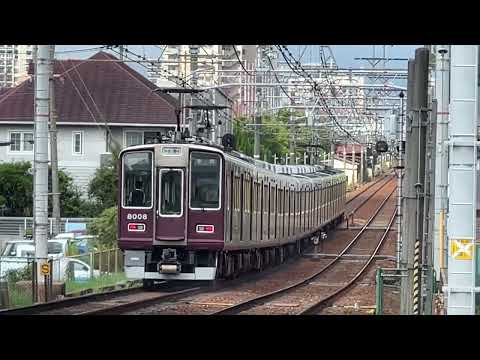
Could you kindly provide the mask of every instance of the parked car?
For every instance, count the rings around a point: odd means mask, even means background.
[[[86,263],[78,259],[74,259],[65,257],[68,244],[68,239],[48,240],[48,257],[53,260],[53,267],[52,271],[53,281],[64,281],[70,278],[76,281],[82,281],[90,279],[91,275],[98,276],[100,272],[97,270],[91,271],[90,266]],[[33,241],[22,241],[8,241],[0,258],[0,281],[6,278],[8,271],[25,269],[32,262],[35,257],[35,247]]]
[[[97,245],[96,243],[97,237],[92,235],[80,235],[82,236],[77,236],[73,242],[73,243],[78,250],[80,254],[83,254],[95,251],[97,251]]]

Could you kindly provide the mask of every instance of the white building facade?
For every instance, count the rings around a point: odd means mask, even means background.
[[[159,87],[178,87],[182,80],[201,88],[220,86],[227,96],[233,100],[236,111],[241,114],[247,100],[248,94],[254,95],[253,90],[239,84],[246,81],[244,71],[238,59],[240,59],[247,71],[253,71],[256,65],[257,53],[257,45],[193,45],[196,59],[192,64],[192,45],[159,45],[163,48],[158,64],[147,71],[147,78]],[[155,61],[159,59],[149,59]]]

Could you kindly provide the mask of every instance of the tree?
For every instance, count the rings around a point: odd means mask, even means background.
[[[93,220],[89,225],[89,233],[97,236],[99,245],[105,248],[112,247],[116,245],[118,235],[117,232],[117,207],[115,206],[104,210],[99,217]]]
[[[261,122],[262,124],[259,129],[260,133],[260,157],[262,160],[266,158],[269,162],[274,162],[274,154],[279,158],[285,155],[289,149],[289,140],[291,140],[291,129],[287,126],[291,115],[295,115],[289,111],[280,111],[274,115],[268,115],[262,116]],[[236,144],[237,150],[249,156],[253,156],[254,148],[254,142],[255,128],[248,125],[253,125],[253,120],[242,117],[236,119],[234,123],[234,133],[236,140]]]
[[[105,166],[96,170],[95,174],[92,180],[90,181],[88,191],[89,196],[94,199],[98,206],[103,210],[111,207],[116,205],[117,201],[118,178],[118,174],[115,168],[109,166]]]
[[[6,213],[7,216],[32,216],[33,212],[33,177],[30,162],[14,162],[10,163],[0,163],[0,196],[5,199]],[[90,213],[86,213],[89,208],[89,204],[82,198],[79,189],[74,185],[73,180],[68,174],[61,170],[58,171],[59,180],[59,190],[61,194],[60,198],[61,216],[68,217],[88,217]],[[49,168],[49,192],[51,193],[52,189],[51,182],[51,171]],[[49,203],[49,214],[51,214],[52,206],[51,200]]]
[[[96,202],[99,212],[112,207],[117,204],[118,184],[118,164],[119,152],[117,148],[112,151],[112,161],[109,163],[97,169],[93,178],[89,183],[88,192],[89,196]]]
[[[6,214],[12,216],[32,216],[32,205],[33,201],[32,197],[33,191],[33,177],[30,170],[31,166],[29,162],[16,162],[14,163],[0,163],[0,195],[5,198]]]
[[[60,170],[58,172],[59,183],[61,216],[66,217],[83,217],[87,215],[83,213],[85,200],[81,198],[81,193],[75,184],[73,184],[73,179],[67,174],[64,171]],[[49,168],[49,192],[52,193],[51,174],[51,168]],[[53,202],[49,201],[49,214],[52,215],[52,203]]]

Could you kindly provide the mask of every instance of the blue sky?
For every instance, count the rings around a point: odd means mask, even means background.
[[[357,68],[368,65],[365,61],[353,60],[357,57],[369,57],[373,56],[373,45],[330,45],[339,67],[346,68]],[[99,50],[80,52],[66,52],[68,51],[98,47],[100,45],[56,45],[56,58],[87,58]],[[387,54],[389,57],[404,58],[414,57],[414,53],[415,49],[423,45],[397,45],[393,46],[387,45]],[[156,57],[161,53],[161,49],[152,45],[128,45],[128,48],[140,55],[144,54],[148,57]],[[305,54],[303,60],[314,59],[314,51],[312,46],[312,50],[308,49]],[[390,67],[406,67],[406,61],[396,62],[391,61]],[[294,55],[298,55],[299,46],[291,46],[289,47]],[[376,56],[382,56],[382,46],[376,45]],[[141,67],[134,67],[141,72]]]

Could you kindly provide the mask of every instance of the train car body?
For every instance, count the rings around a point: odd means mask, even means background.
[[[125,252],[125,269],[127,277],[149,281],[165,279],[192,280],[211,280],[221,277],[228,277],[239,271],[262,268],[262,264],[271,263],[273,258],[283,259],[287,251],[294,251],[301,241],[317,235],[323,230],[343,218],[346,190],[346,178],[343,173],[312,166],[283,166],[264,163],[211,146],[181,143],[136,146],[122,150],[120,158],[120,181],[118,222],[119,246]]]

